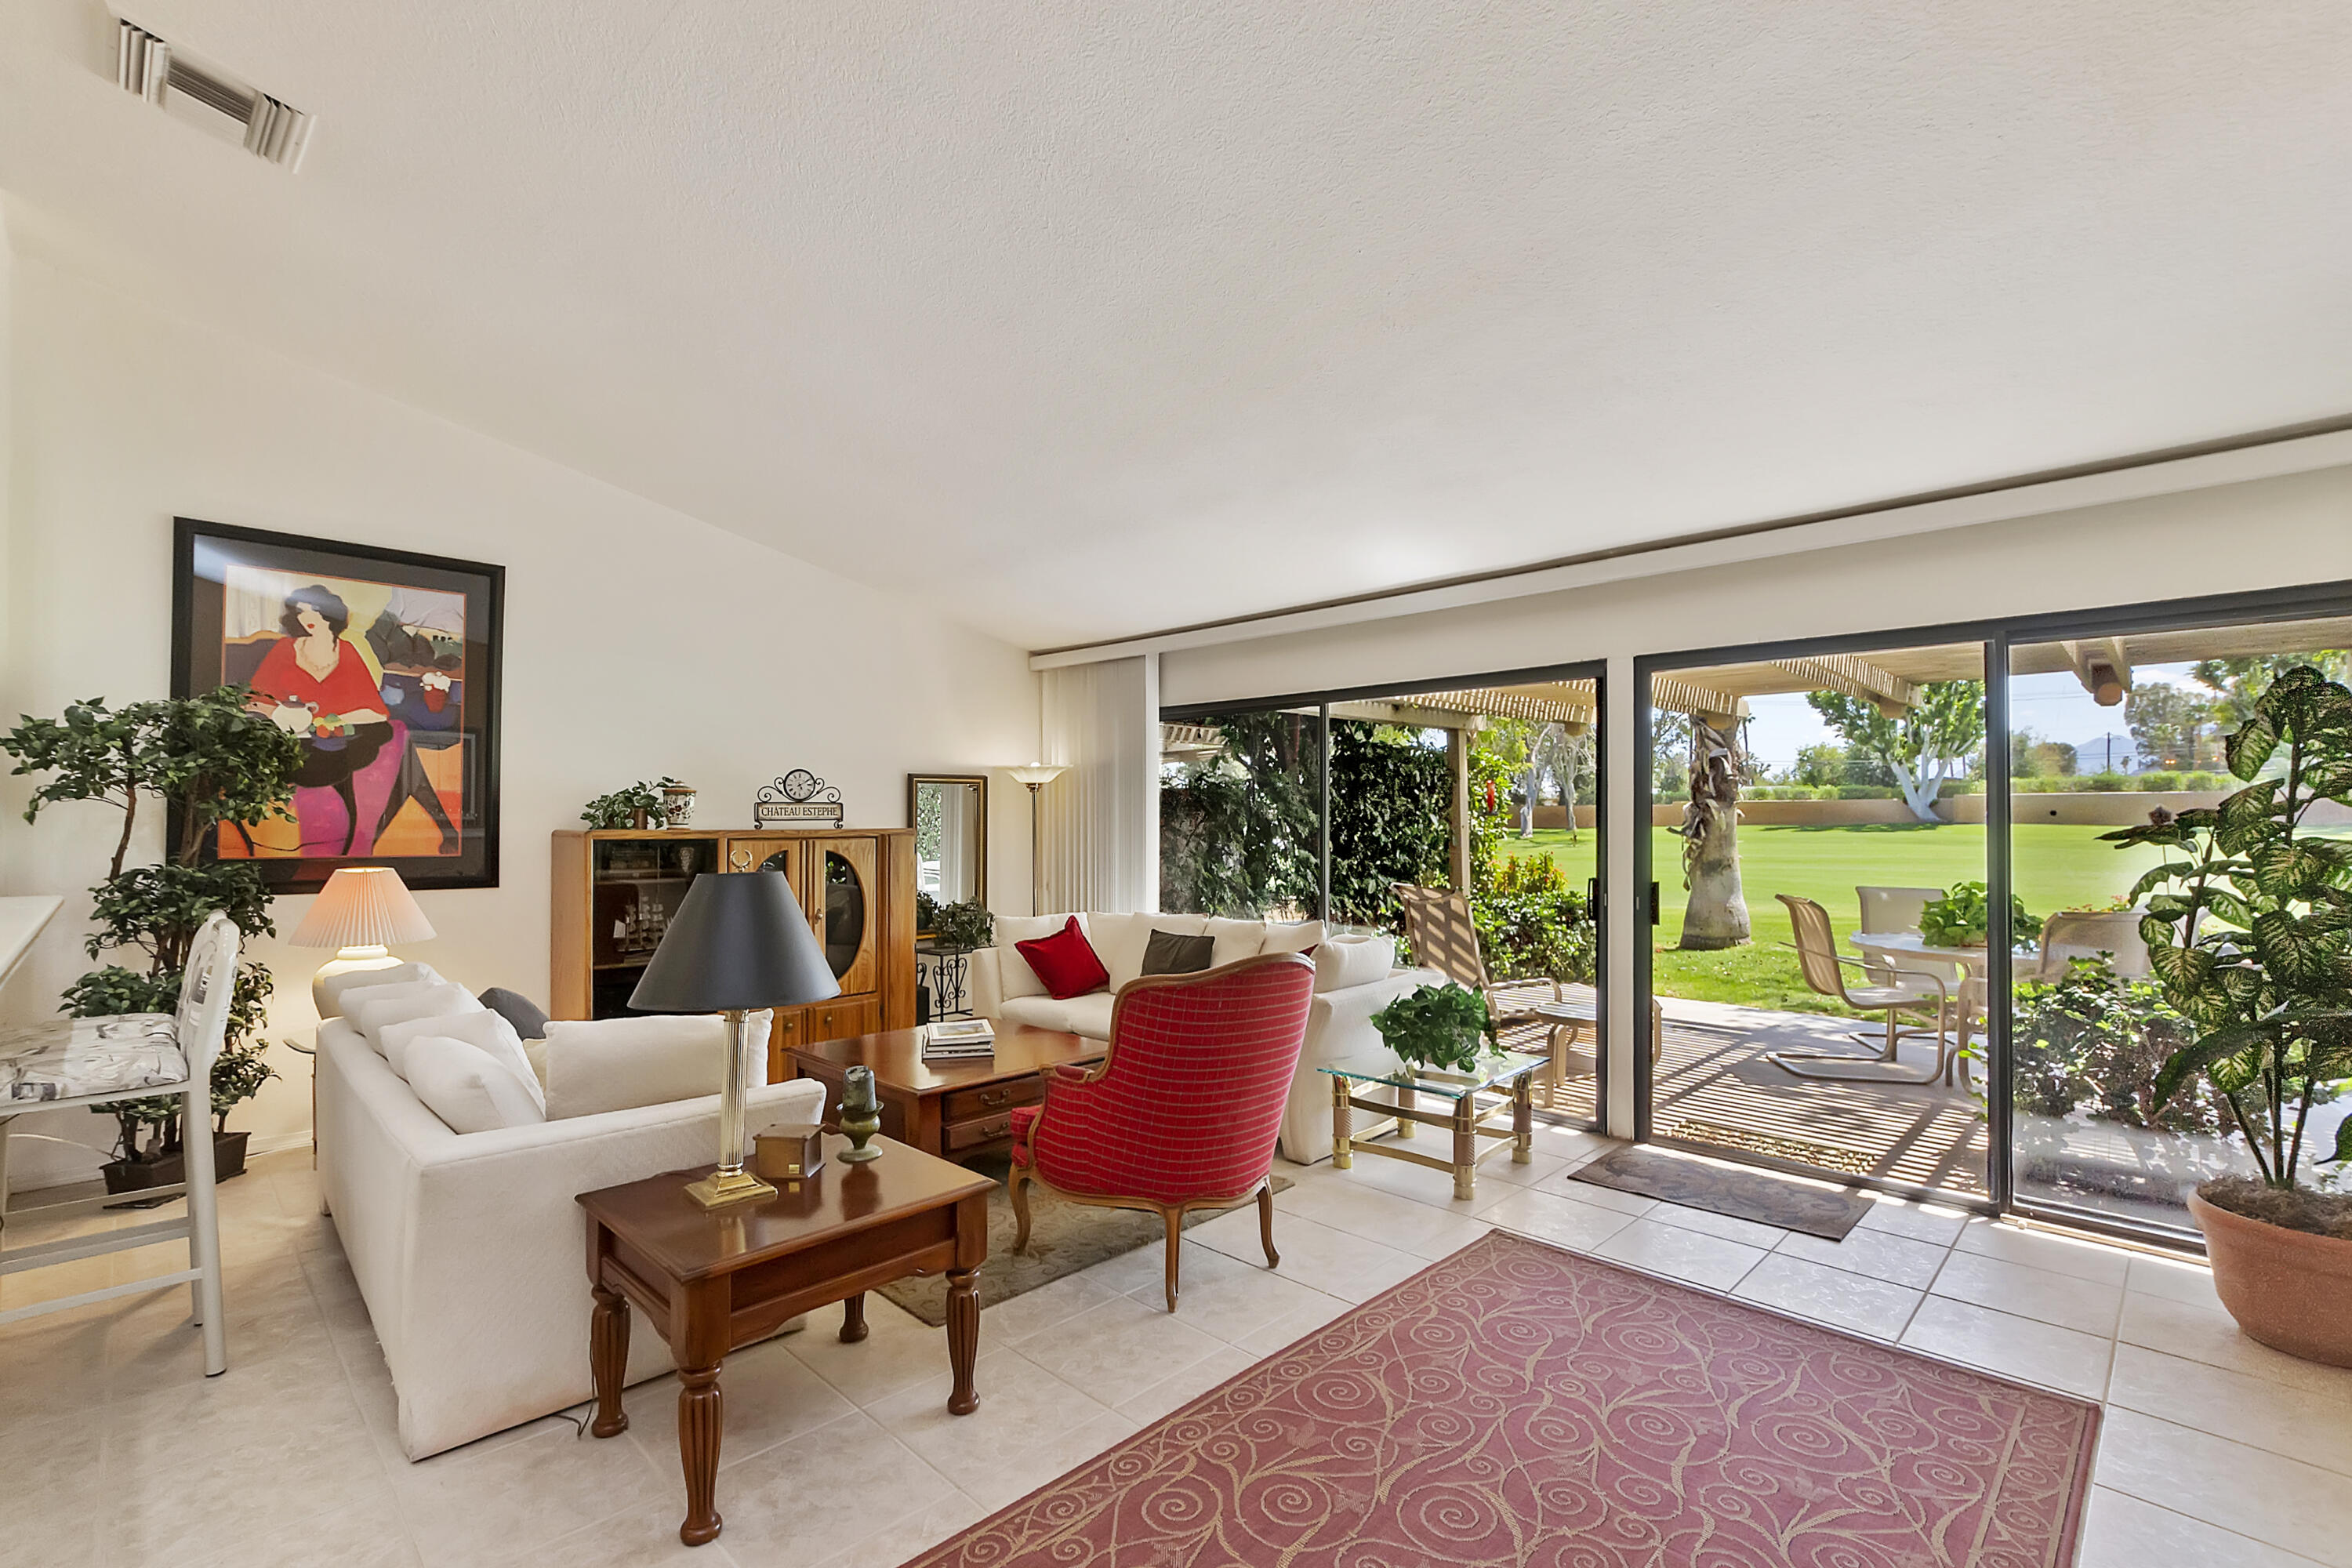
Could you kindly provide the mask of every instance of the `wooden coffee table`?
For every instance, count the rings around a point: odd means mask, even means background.
[[[885,1137],[880,1159],[858,1165],[839,1161],[847,1140],[828,1135],[826,1162],[815,1176],[764,1200],[706,1211],[686,1194],[685,1184],[712,1167],[677,1172],[578,1195],[587,1217],[587,1267],[595,1300],[589,1334],[598,1410],[591,1430],[597,1438],[615,1436],[628,1426],[622,1404],[633,1301],[670,1347],[680,1374],[677,1425],[688,1504],[679,1539],[698,1546],[720,1533],[714,1488],[723,1425],[719,1367],[730,1350],[764,1338],[791,1319],[834,1301],[844,1302],[843,1342],[865,1339],[864,1292],[911,1274],[946,1273],[947,1342],[954,1381],[947,1409],[962,1415],[979,1405],[972,1381],[981,1310],[974,1274],[986,1257],[986,1195],[995,1183]]]
[[[884,1134],[947,1159],[960,1160],[1009,1144],[1012,1110],[1043,1100],[1046,1075],[1057,1065],[1097,1063],[1108,1050],[1106,1043],[1076,1035],[1014,1025],[999,1026],[993,1057],[963,1061],[926,1062],[921,1056],[919,1030],[897,1030],[792,1047],[788,1052],[797,1076],[818,1079],[826,1085],[826,1123],[836,1124],[845,1070],[852,1065],[866,1065],[875,1075]]]

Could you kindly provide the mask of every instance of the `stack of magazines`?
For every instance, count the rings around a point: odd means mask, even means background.
[[[922,1057],[928,1061],[992,1058],[993,1054],[993,1030],[992,1022],[984,1017],[940,1021],[922,1026]]]

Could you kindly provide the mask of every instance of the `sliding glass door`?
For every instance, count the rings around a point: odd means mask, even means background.
[[[2011,872],[2023,905],[2010,979],[2011,1151],[2017,1204],[2134,1229],[2189,1233],[2186,1196],[2203,1179],[2254,1168],[2233,1107],[2208,1083],[2194,1079],[2164,1100],[2154,1093],[2158,1068],[2194,1032],[2155,984],[2143,921],[2188,883],[2166,871],[2187,865],[2183,850],[2114,841],[2112,836],[2161,815],[2215,805],[2246,784],[2230,773],[2222,747],[2273,679],[2302,665],[2342,681],[2352,640],[2352,617],[2156,626],[2084,619],[2066,636],[2015,640],[2009,653]],[[2305,814],[2298,831],[2318,838],[2352,839],[2352,809],[2322,801]],[[2331,1150],[2343,1104],[2315,1110],[2305,1141],[2308,1162]],[[2200,916],[2200,935],[2233,929],[2227,913]],[[2276,779],[2287,763],[2280,754],[2254,783]]]

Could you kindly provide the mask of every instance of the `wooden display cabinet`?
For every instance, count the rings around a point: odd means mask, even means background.
[[[561,1020],[631,1016],[628,998],[695,876],[727,869],[772,869],[786,875],[843,989],[836,1000],[778,1010],[769,1044],[769,1077],[774,1082],[792,1076],[785,1054],[793,1046],[912,1026],[915,1022],[915,853],[912,829],[824,829],[814,830],[560,830],[552,833],[551,1016]]]

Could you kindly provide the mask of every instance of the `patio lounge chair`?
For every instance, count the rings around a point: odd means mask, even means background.
[[[1395,884],[1413,962],[1479,994],[1487,1005],[1496,1030],[1535,1024],[1548,1030],[1549,1063],[1541,1080],[1548,1107],[1568,1072],[1568,1052],[1580,1032],[1596,1025],[1594,1005],[1568,999],[1559,981],[1550,980],[1551,1000],[1534,1004],[1504,1002],[1490,981],[1466,898],[1455,890]],[[1652,1061],[1656,1063],[1663,1045],[1663,1011],[1654,998],[1652,1005]]]
[[[1829,917],[1819,902],[1780,893],[1777,897],[1790,910],[1801,973],[1809,988],[1859,1012],[1885,1012],[1885,1025],[1883,1045],[1874,1055],[1857,1056],[1839,1051],[1786,1049],[1765,1053],[1765,1059],[1795,1076],[1819,1079],[1927,1084],[1941,1078],[1949,1084],[1956,1058],[1949,1041],[1950,994],[1945,981],[1938,975],[1889,968],[1890,983],[1851,987],[1845,983],[1844,965],[1870,973],[1861,960],[1838,955]],[[1906,1034],[1924,1037],[1931,1032],[1937,1044],[1936,1062],[1923,1078],[1904,1079],[1880,1072],[1856,1072],[1853,1068],[1897,1063],[1899,1040]],[[1933,1030],[1900,1026],[1901,1014],[1930,1011],[1936,1019]],[[1872,1043],[1868,1036],[1857,1032],[1853,1037],[1866,1047]]]

